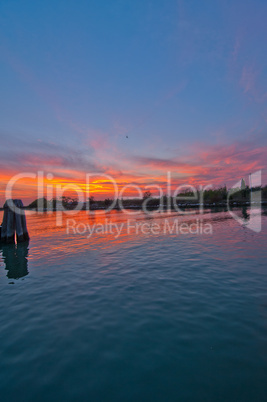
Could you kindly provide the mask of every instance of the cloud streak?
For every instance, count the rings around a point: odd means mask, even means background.
[[[209,146],[197,143],[191,146],[190,152],[179,157],[161,158],[128,154],[116,149],[114,145],[109,160],[105,158],[111,146],[107,137],[103,136],[100,141],[90,141],[91,151],[89,155],[86,149],[82,152],[50,143],[42,142],[42,148],[39,143],[32,144],[32,149],[30,153],[24,149],[9,151],[1,149],[0,154],[1,185],[0,190],[1,201],[3,202],[5,186],[12,176],[21,172],[36,172],[42,170],[46,173],[53,173],[53,181],[46,180],[47,184],[59,185],[74,184],[79,185],[84,191],[86,173],[96,173],[92,185],[92,193],[97,197],[102,198],[113,195],[113,188],[108,179],[96,176],[100,174],[106,174],[111,176],[116,180],[119,190],[125,185],[134,184],[144,187],[149,184],[161,185],[164,189],[166,184],[167,172],[171,172],[173,187],[182,184],[203,185],[212,184],[216,186],[226,184],[230,185],[254,171],[267,169],[266,162],[267,146],[253,146],[252,141],[237,141],[231,144]],[[16,194],[22,198],[28,200],[36,198],[36,184],[25,179],[20,181],[16,187]],[[125,196],[137,195],[134,190],[130,189]]]

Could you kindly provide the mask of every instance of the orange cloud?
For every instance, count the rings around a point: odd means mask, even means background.
[[[41,152],[28,154],[25,152],[12,159],[12,163],[6,163],[11,156],[2,154],[0,166],[0,198],[2,203],[4,202],[6,185],[13,176],[20,172],[30,172],[45,171],[44,181],[45,193],[48,185],[53,187],[53,196],[56,196],[56,190],[65,186],[78,186],[85,194],[88,189],[86,183],[86,173],[96,173],[90,182],[90,195],[100,198],[114,197],[114,187],[110,180],[102,174],[110,175],[115,180],[119,192],[127,184],[139,185],[144,190],[146,185],[159,185],[165,191],[167,179],[167,172],[171,172],[172,182],[172,188],[182,184],[202,185],[211,184],[217,185],[230,184],[254,171],[266,168],[266,162],[267,146],[259,147],[253,147],[253,143],[239,142],[227,145],[206,146],[202,144],[195,144],[187,155],[180,157],[165,159],[161,158],[126,155],[121,151],[111,152],[110,159],[106,160],[104,155],[108,148],[108,143],[103,138],[103,149],[97,142],[94,149],[100,149],[100,153],[97,153],[97,162],[93,153],[90,157],[65,149],[61,152],[55,147],[55,154],[51,154],[53,147],[44,147],[43,153]],[[38,197],[38,186],[37,179],[22,178],[14,186],[13,198],[22,198],[26,203]],[[136,191],[132,186],[124,193],[124,197],[131,196],[138,196]],[[47,178],[46,173],[53,173],[53,179]],[[68,189],[67,194],[75,195],[75,192]]]

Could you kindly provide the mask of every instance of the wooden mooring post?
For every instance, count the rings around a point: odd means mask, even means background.
[[[8,244],[15,244],[15,234],[17,243],[19,243],[30,240],[29,236],[26,223],[26,218],[25,213],[23,209],[23,204],[21,200],[16,199],[14,200],[7,200],[4,205],[4,213],[2,225],[0,228],[0,242]]]

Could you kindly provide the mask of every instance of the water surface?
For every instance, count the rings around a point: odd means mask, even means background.
[[[104,216],[96,213],[88,217],[84,211],[73,217],[71,213],[64,217],[62,227],[56,227],[55,214],[49,216],[36,214],[27,217],[31,240],[29,245],[5,246],[0,249],[0,301],[1,315],[0,338],[1,351],[0,368],[0,389],[1,401],[177,401],[264,401],[267,397],[267,286],[266,215],[262,215],[262,232],[255,233],[237,222],[226,212],[211,213],[207,211],[203,220],[212,225],[213,234],[150,233],[128,233],[126,223],[129,217],[120,212],[113,212]],[[66,233],[66,219],[75,218],[77,223],[104,224],[106,220],[119,224],[125,223],[120,236],[109,233],[78,234]],[[163,228],[166,217],[171,224],[178,218],[176,213],[148,214],[139,213],[130,217],[134,221],[151,225],[156,222]],[[179,217],[181,222],[197,222],[199,215]]]

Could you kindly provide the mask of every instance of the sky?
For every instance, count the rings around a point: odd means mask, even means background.
[[[84,188],[86,174],[96,174],[89,191],[97,198],[112,196],[112,187],[103,174],[111,175],[121,187],[131,184],[144,186],[150,184],[164,186],[169,171],[175,185],[190,184],[195,186],[211,184],[215,187],[225,184],[230,187],[244,176],[247,183],[249,173],[263,170],[263,181],[267,182],[267,23],[267,4],[265,0],[207,0],[203,1],[193,0],[86,0],[74,1],[0,0],[0,205],[4,202],[7,183],[16,174],[44,172],[45,182],[54,185],[76,184]],[[22,198],[26,204],[36,198],[37,180],[23,177],[14,185],[14,197]],[[130,187],[124,194],[135,196],[135,190]],[[54,178],[47,180],[47,174],[52,174]]]

